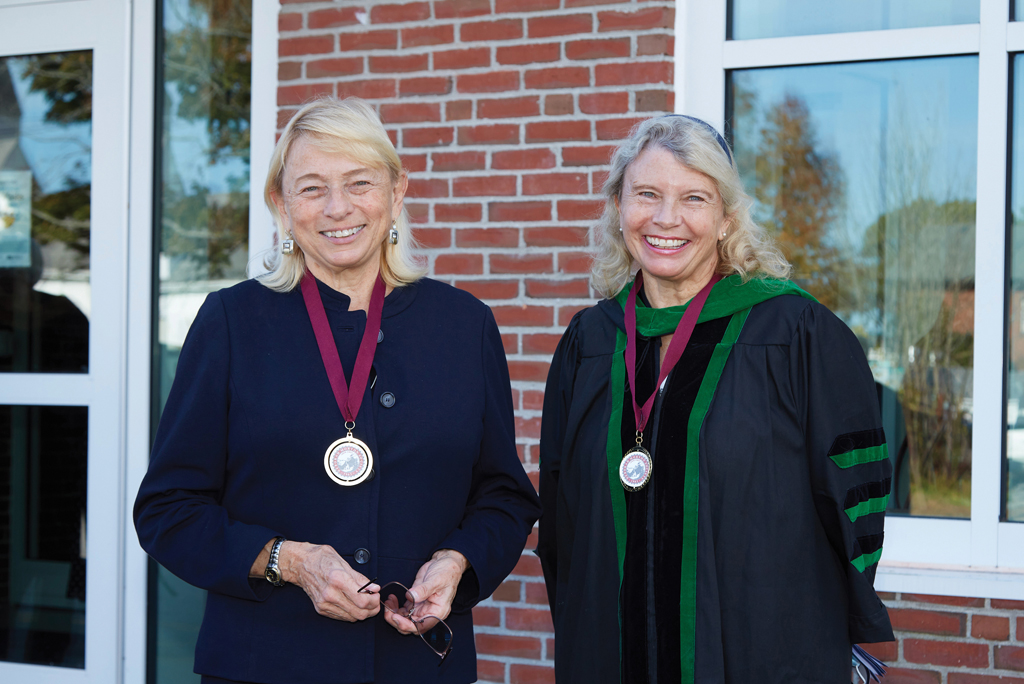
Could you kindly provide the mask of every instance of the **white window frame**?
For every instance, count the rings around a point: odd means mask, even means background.
[[[734,69],[954,55],[979,55],[976,262],[975,266],[974,407],[971,482],[971,517],[966,520],[889,516],[886,521],[886,542],[876,581],[877,590],[1024,600],[1024,523],[1000,522],[1002,461],[1005,436],[1003,422],[1005,347],[1005,253],[1006,235],[1009,60],[1014,52],[1024,52],[1024,23],[1009,22],[1010,0],[980,0],[980,20],[977,24],[748,40],[726,40],[726,0],[676,0],[675,111],[704,118],[721,130],[725,118],[726,71]]]

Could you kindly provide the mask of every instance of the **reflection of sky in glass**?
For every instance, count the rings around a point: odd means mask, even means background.
[[[1007,427],[1006,462],[1006,518],[1013,521],[1024,521],[1024,223],[1024,161],[1024,55],[1015,55],[1013,59],[1011,194],[1011,259],[1007,330],[1009,347],[1006,414]],[[1016,17],[1020,20],[1022,8],[1018,0]]]
[[[730,0],[731,39],[747,39],[934,26],[979,23],[980,0]]]
[[[61,123],[45,121],[45,114],[49,107],[46,97],[40,92],[30,92],[28,81],[21,77],[25,66],[25,59],[9,58],[7,64],[21,112],[19,145],[35,176],[36,181],[44,194],[62,191],[74,184],[90,182],[91,173],[90,162],[91,144],[91,122]]]

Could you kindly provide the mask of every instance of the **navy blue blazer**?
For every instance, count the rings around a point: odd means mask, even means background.
[[[375,478],[355,487],[341,487],[328,478],[323,464],[326,447],[345,434],[344,421],[333,396],[299,289],[281,295],[251,280],[208,296],[187,336],[133,514],[140,542],[151,556],[185,581],[210,591],[194,660],[196,672],[238,681],[305,684],[426,681],[469,682],[477,678],[471,607],[491,594],[514,567],[539,512],[539,502],[517,456],[508,371],[500,335],[490,309],[469,295],[439,282],[425,279],[387,295],[371,378],[353,435],[367,443],[375,458]],[[267,541],[279,534],[291,540],[330,545],[364,576],[411,585],[418,569],[437,549],[452,548],[464,554],[473,568],[463,576],[448,623],[453,631],[453,650],[445,664],[416,636],[402,636],[379,616],[353,624],[319,616],[301,587],[289,584],[275,589],[266,580],[248,578],[250,567]],[[320,283],[319,290],[348,376],[367,320],[364,311],[348,312],[349,298]],[[361,565],[353,559],[356,549],[369,550],[369,560]]]

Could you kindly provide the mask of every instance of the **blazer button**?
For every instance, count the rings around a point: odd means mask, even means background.
[[[354,553],[354,558],[355,562],[362,565],[368,563],[370,559],[371,555],[367,549],[363,548],[358,548]]]
[[[394,394],[390,392],[384,392],[380,397],[380,404],[386,408],[390,408],[394,405],[396,400]]]
[[[377,341],[378,344],[382,343],[384,336],[383,330],[379,330],[378,332]]]

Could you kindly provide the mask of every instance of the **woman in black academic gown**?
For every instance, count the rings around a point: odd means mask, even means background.
[[[408,178],[377,114],[362,101],[326,98],[303,107],[287,126],[273,154],[265,195],[283,236],[270,274],[209,295],[188,334],[156,438],[151,464],[136,501],[135,520],[141,545],[166,568],[209,593],[194,666],[205,682],[229,681],[304,684],[420,681],[469,682],[477,679],[471,606],[491,594],[515,565],[540,508],[516,453],[508,372],[499,332],[489,309],[468,294],[425,278],[410,254],[411,238],[403,203]]]
[[[547,382],[540,449],[542,515],[537,552],[543,566],[556,631],[556,679],[561,683],[810,683],[850,681],[851,644],[893,639],[887,613],[873,589],[891,473],[871,374],[858,341],[839,319],[788,280],[789,265],[761,228],[755,225],[728,145],[712,126],[691,117],[668,115],[640,123],[614,155],[605,187],[606,211],[592,234],[596,249],[591,283],[606,299],[574,316],[556,351]]]

